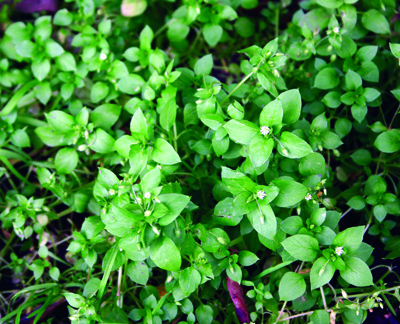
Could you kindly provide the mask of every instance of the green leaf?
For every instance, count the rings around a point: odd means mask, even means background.
[[[100,127],[104,129],[108,129],[113,125],[115,124],[119,117],[121,113],[121,106],[113,104],[106,104],[99,106],[92,112],[91,116],[91,120],[93,124],[94,127]]]
[[[27,58],[31,58],[35,49],[35,44],[31,41],[29,40],[25,40],[21,42],[16,44],[15,48],[17,53],[23,57]]]
[[[213,61],[212,54],[208,54],[199,59],[196,63],[194,67],[194,71],[196,74],[197,75],[208,75],[210,74],[213,67]]]
[[[68,174],[72,173],[77,166],[79,159],[76,149],[72,148],[63,148],[57,152],[55,159],[55,166],[59,174]]]
[[[46,44],[46,53],[49,55],[47,56],[53,57],[51,58],[57,57],[64,53],[64,50],[61,45],[56,42],[52,41],[47,41]]]
[[[291,301],[300,297],[303,295],[306,289],[306,284],[304,278],[300,274],[293,272],[286,272],[282,278],[279,284],[279,292],[280,300],[287,301]]]
[[[349,257],[344,260],[345,262],[345,269],[340,271],[341,277],[350,284],[358,287],[362,287],[369,286],[373,285],[373,280],[371,272],[367,264],[358,258],[354,257]]]
[[[89,137],[89,141],[87,141],[91,144],[89,146],[93,151],[104,154],[113,152],[114,150],[114,145],[115,141],[111,135],[110,135],[102,129],[101,128],[97,128]]]
[[[182,263],[180,252],[174,243],[170,238],[166,237],[160,238],[150,246],[150,256],[154,263],[160,268],[164,270],[173,271],[178,271],[181,266],[181,261]]]
[[[183,22],[183,21],[176,19],[177,20],[173,20],[168,24],[168,28],[167,35],[169,40],[173,42],[179,42],[185,39],[189,33],[190,29],[188,25]]]
[[[32,62],[32,71],[35,77],[40,81],[41,81],[46,77],[50,70],[50,63],[48,59],[43,59],[41,60],[36,60]]]
[[[195,313],[197,320],[199,324],[211,324],[213,320],[214,313],[212,308],[211,307],[207,305],[201,304],[200,306],[196,308]]]
[[[75,125],[76,124],[74,118],[70,115],[62,111],[59,111],[55,110],[45,115],[48,123],[53,129],[62,133],[66,133],[71,131]]]
[[[360,210],[364,209],[365,205],[366,205],[365,202],[364,198],[361,196],[353,196],[346,204],[355,210]]]
[[[130,230],[136,220],[134,214],[123,208],[119,207],[115,205],[111,205],[111,208],[106,215],[102,216],[103,223],[106,225],[105,229],[113,235],[119,237],[121,237],[129,233]]]
[[[260,125],[271,127],[274,134],[278,133],[282,127],[283,110],[281,102],[279,99],[275,99],[277,100],[272,101],[265,106],[262,111],[260,115]]]
[[[386,153],[392,153],[396,152],[400,150],[400,133],[398,130],[392,129],[394,130],[389,130],[382,133],[377,137],[374,143],[374,146],[380,151]]]
[[[323,100],[322,100],[327,107],[332,108],[337,108],[341,105],[341,101],[340,98],[341,94],[340,93],[335,91],[331,91],[324,96]]]
[[[121,15],[127,17],[135,17],[140,15],[143,14],[147,7],[147,0],[123,0],[121,6]]]
[[[258,136],[254,138],[253,138],[249,146],[249,156],[254,167],[257,168],[262,166],[266,163],[272,152],[274,146],[274,142],[272,138],[267,139],[263,137],[259,136]]]
[[[380,92],[377,90],[373,88],[365,88],[364,91],[363,96],[364,94],[365,99],[367,102],[371,102],[375,100],[380,96]]]
[[[390,49],[392,53],[395,57],[400,58],[400,44],[390,43],[389,42]]]
[[[283,132],[280,138],[280,142],[277,146],[279,153],[284,156],[292,159],[301,158],[313,152],[313,151],[309,144],[299,137],[289,132]]]
[[[351,131],[352,127],[352,123],[346,118],[340,118],[336,121],[335,126],[335,131],[337,135],[341,138],[345,137]]]
[[[356,57],[356,59],[360,60],[361,62],[372,61],[376,55],[378,50],[378,46],[368,45],[370,46],[364,46],[360,48],[357,52]],[[390,42],[389,45],[390,47]]]
[[[290,255],[299,260],[304,261],[312,261],[316,258],[319,251],[319,245],[318,241],[314,238],[307,235],[299,234],[290,237],[284,240],[282,244],[284,248]]]
[[[315,310],[311,316],[311,319],[312,323],[317,324],[330,324],[330,313],[325,310]]]
[[[222,167],[222,172],[221,174],[222,180],[227,187],[230,192],[234,195],[238,195],[244,192],[248,192],[249,193],[253,192],[257,185],[249,178],[242,173],[237,171],[232,170],[226,167]]]
[[[171,223],[179,216],[182,211],[188,204],[190,200],[190,197],[185,195],[173,193],[169,193],[167,194],[163,194],[158,197],[161,203],[167,206],[169,212],[163,216],[159,221],[160,226],[165,226]]]
[[[213,47],[218,43],[221,38],[223,33],[223,29],[221,26],[212,24],[205,24],[203,28],[203,33],[205,41],[207,42],[209,46]]]
[[[269,204],[262,203],[264,204],[259,204],[260,207],[258,209],[258,204],[251,212],[247,214],[248,219],[255,230],[261,235],[272,240],[276,234],[277,224],[276,218],[272,209]]]
[[[350,90],[355,90],[361,86],[362,84],[362,80],[360,76],[355,72],[351,70],[349,70],[346,75],[345,79],[347,88]]]
[[[311,215],[310,218],[311,223],[317,226],[321,226],[324,222],[326,217],[326,209],[324,208],[320,208],[315,210],[314,210]]]
[[[232,140],[238,143],[243,144],[250,144],[253,138],[260,133],[259,128],[253,123],[245,120],[239,121],[232,119],[223,126],[229,135]]]
[[[333,68],[327,67],[319,72],[315,78],[314,87],[325,90],[334,88],[339,85],[340,81],[339,77],[335,69]]]
[[[301,217],[297,216],[291,216],[282,221],[280,225],[280,226],[283,231],[288,234],[292,235],[296,235],[298,232],[303,226],[303,221]]]
[[[91,94],[90,94],[92,102],[97,103],[102,100],[107,96],[109,92],[109,88],[107,84],[103,82],[96,82],[91,89]]]
[[[283,112],[283,117],[282,121],[286,124],[293,124],[299,119],[301,111],[301,96],[299,90],[294,89],[283,92],[277,98],[281,101]]]
[[[130,127],[131,132],[133,137],[138,139],[144,142],[149,139],[149,136],[147,127],[147,123],[146,119],[143,114],[142,110],[140,109],[141,108],[137,109],[133,116],[131,120]]]
[[[88,297],[94,296],[94,294],[98,291],[101,281],[100,279],[96,278],[91,278],[85,285],[84,287],[83,296]]]
[[[340,47],[336,50],[338,55],[343,59],[352,57],[356,52],[357,48],[357,46],[353,39],[346,35],[342,35],[342,42]]]
[[[148,281],[149,277],[149,269],[146,264],[142,261],[135,261],[129,263],[126,271],[129,277],[132,281],[141,285],[146,285]]]
[[[257,74],[257,78],[263,88],[273,95],[275,97],[279,96],[278,95],[278,92],[274,84],[270,79],[266,77],[264,73],[258,72]]]
[[[370,164],[372,160],[371,154],[368,150],[364,149],[359,149],[352,154],[351,157],[355,163],[356,163],[359,165],[365,165],[365,166]]]
[[[317,3],[322,6],[324,7],[331,8],[337,8],[343,5],[343,0],[317,0]]]
[[[255,253],[248,251],[240,251],[239,253],[239,257],[238,261],[241,265],[246,266],[250,266],[256,263],[259,259]]]
[[[64,297],[66,298],[69,305],[75,308],[79,308],[85,305],[85,299],[81,296],[77,294],[71,293],[63,293]]]
[[[325,132],[321,134],[321,138],[322,146],[327,149],[334,149],[343,144],[344,143],[340,140],[339,136],[332,132]]]
[[[308,189],[303,185],[295,181],[286,179],[279,178],[272,181],[272,183],[280,189],[279,193],[277,197],[273,202],[276,206],[281,207],[289,207],[295,205],[305,198],[306,194],[308,193]]]
[[[299,165],[299,172],[304,176],[309,177],[307,176],[318,175],[324,175],[326,166],[325,160],[323,156],[319,153],[310,153],[302,158]]]
[[[175,122],[177,110],[177,106],[175,101],[175,97],[168,100],[168,101],[164,106],[161,112],[160,117],[160,123],[163,128],[168,132]]]
[[[60,271],[57,267],[53,267],[49,270],[49,274],[50,276],[53,280],[58,281],[60,275]]]
[[[61,26],[67,26],[71,24],[73,16],[72,15],[67,9],[62,9],[58,11],[57,12],[54,17],[53,23],[56,25]]]
[[[12,144],[20,148],[30,147],[31,146],[30,139],[28,135],[24,129],[16,129],[11,136],[11,140]]]
[[[60,70],[65,71],[76,71],[76,64],[74,56],[70,53],[68,52],[64,52],[64,53],[56,58],[56,63]]]
[[[151,155],[153,160],[158,163],[162,165],[170,165],[182,162],[179,156],[174,149],[168,142],[161,138],[158,138],[155,143],[154,148]]]
[[[337,247],[343,247],[346,251],[346,253],[350,253],[355,251],[360,247],[364,234],[365,227],[363,226],[357,226],[359,227],[354,227],[348,228],[345,230],[336,235],[335,239],[333,241],[333,245]]]
[[[35,89],[35,94],[39,101],[44,105],[46,105],[48,102],[51,96],[52,92],[49,82],[43,82],[36,86]]]
[[[140,186],[143,194],[155,188],[160,184],[161,180],[161,173],[159,168],[154,168],[145,174],[142,178],[140,182]]]
[[[201,274],[195,269],[191,267],[188,267],[181,271],[179,277],[179,285],[183,292],[185,296],[188,296],[197,289],[201,282]]]
[[[145,83],[144,79],[139,75],[135,74],[130,74],[123,77],[118,81],[117,86],[120,91],[124,93],[126,93],[132,95],[136,94],[142,91],[142,87],[146,84]]]
[[[362,22],[365,28],[377,34],[386,34],[390,33],[390,27],[389,23],[385,17],[382,13],[375,9],[370,9],[362,15]]]
[[[312,290],[321,287],[330,282],[336,270],[331,261],[323,257],[321,257],[314,262],[312,266],[310,274],[311,284],[311,288]]]

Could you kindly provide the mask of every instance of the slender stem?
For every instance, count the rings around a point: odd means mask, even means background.
[[[344,212],[341,217],[341,219],[349,213],[353,208],[350,208]]]
[[[375,291],[373,291],[365,293],[352,295],[348,295],[347,298],[347,299],[351,298],[366,297],[375,294],[379,294],[383,292],[387,292],[397,290],[395,289],[400,289],[400,286],[396,286],[391,288]]]
[[[381,160],[382,156],[382,151],[379,156],[378,162],[377,165],[375,172],[376,175],[378,173]]]
[[[16,235],[17,234],[13,231],[10,236],[5,246],[1,251],[0,254],[0,258],[4,258],[5,255],[12,242]]]
[[[122,273],[122,267],[123,266],[119,267],[118,274],[117,292],[117,301],[116,303],[118,307],[122,308],[122,298],[121,291]]]
[[[309,311],[311,312],[307,312],[295,315],[282,319],[281,321],[287,321],[287,320],[295,318],[304,316],[313,314],[315,312],[313,311]]]
[[[253,71],[247,75],[240,83],[236,85],[234,89],[221,101],[221,105],[226,101],[241,87],[254,73],[254,71]]]
[[[323,302],[324,308],[327,312],[328,310],[326,302],[325,295],[323,289],[323,287],[320,287],[320,290]]]
[[[400,105],[399,105],[390,123],[388,128],[391,129],[391,127],[395,119],[395,118],[399,111],[400,107]]]
[[[71,213],[72,211],[73,213],[73,209],[71,207],[57,214],[58,217],[62,217]]]
[[[173,125],[174,141],[174,147],[176,152],[178,152],[177,136],[177,132],[176,121]]]
[[[377,102],[380,110],[381,116],[382,114],[383,121],[386,127],[387,127],[387,125],[383,111],[380,103],[378,99],[377,98]]]
[[[18,172],[8,160],[4,157],[0,156],[0,161],[2,161],[7,168],[20,180],[26,184],[30,185],[29,181]]]
[[[25,94],[28,91],[35,86],[38,82],[37,80],[32,80],[19,89],[13,96],[9,101],[7,104],[0,113],[0,116],[5,116],[11,113],[13,110],[17,105],[20,100]]]
[[[279,311],[279,315],[275,323],[278,323],[282,315],[287,303],[287,301],[285,301],[280,312]],[[284,319],[287,320],[287,318]]]

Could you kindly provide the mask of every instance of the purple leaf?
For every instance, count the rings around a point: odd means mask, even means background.
[[[53,12],[57,11],[57,0],[22,0],[16,4],[16,10],[17,10],[24,13],[32,13],[36,12],[45,11]]]
[[[247,307],[245,301],[243,291],[239,283],[235,282],[228,277],[226,278],[227,282],[227,287],[235,307],[236,314],[238,319],[241,324],[248,323],[250,323],[250,319]]]

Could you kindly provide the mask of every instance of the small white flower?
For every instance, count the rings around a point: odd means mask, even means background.
[[[103,61],[107,59],[107,55],[105,53],[101,53],[99,58],[101,59],[99,60],[103,60]]]
[[[111,195],[115,195],[116,193],[117,192],[113,189],[109,189],[109,194]]]
[[[263,199],[266,197],[266,193],[262,190],[259,190],[257,193],[257,197],[262,200]]]
[[[140,198],[138,196],[136,199],[136,203],[141,204],[142,202]]]
[[[151,215],[151,211],[147,210],[144,212],[144,216],[147,217],[149,217]]]
[[[268,126],[262,126],[260,129],[260,133],[265,136],[269,134],[271,130]]]
[[[338,34],[340,29],[338,28],[340,27],[334,27],[333,30],[334,33],[337,34]]]
[[[342,255],[344,251],[343,252],[343,247],[336,247],[335,249],[335,253],[336,255],[341,256]]]
[[[305,200],[309,201],[310,199],[311,201],[312,197],[310,193],[309,193],[305,196]]]
[[[151,196],[150,192],[146,192],[144,195],[144,198],[149,199]]]
[[[161,165],[158,165],[155,167],[161,170],[162,169]]]

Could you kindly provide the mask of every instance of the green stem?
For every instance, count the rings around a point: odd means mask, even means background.
[[[4,258],[5,255],[12,242],[16,235],[14,231],[11,234],[11,235],[7,241],[7,242],[4,248],[1,250],[0,255],[1,258]]]
[[[73,210],[71,207],[67,209],[57,214],[57,215],[59,218],[69,214],[74,211]]]
[[[25,94],[28,91],[35,86],[38,82],[37,80],[32,80],[19,89],[9,101],[7,104],[0,113],[0,116],[5,116],[11,113],[13,110],[17,105],[20,100]]]
[[[400,105],[399,105],[390,123],[388,128],[391,129],[391,127],[395,119],[395,118],[399,111],[400,107]]]
[[[178,152],[177,136],[177,134],[176,121],[173,125],[174,141],[174,147],[176,152]]]
[[[242,86],[255,72],[254,70],[246,76],[240,83],[236,85],[234,89],[221,101],[221,105],[226,101]]]
[[[30,184],[25,177],[22,176],[13,166],[5,157],[1,156],[0,157],[0,161],[2,161],[7,168],[20,180],[25,183],[25,184],[30,185]]]

